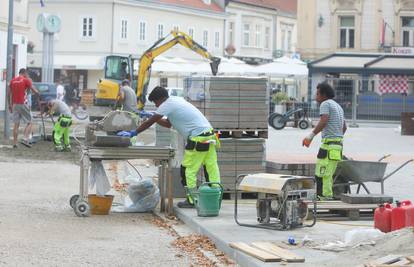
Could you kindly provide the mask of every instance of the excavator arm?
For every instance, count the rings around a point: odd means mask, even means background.
[[[151,66],[155,58],[168,50],[173,47],[177,44],[180,44],[185,47],[192,50],[206,59],[210,60],[210,64],[213,75],[216,75],[218,70],[218,66],[220,63],[220,58],[212,56],[206,49],[197,43],[188,35],[182,32],[178,31],[172,31],[171,34],[159,40],[152,46],[144,52],[139,61],[139,65],[137,87],[138,109],[143,109],[145,104],[146,99],[145,98],[150,77],[151,71]],[[170,41],[164,42],[166,38],[171,35],[174,37]]]

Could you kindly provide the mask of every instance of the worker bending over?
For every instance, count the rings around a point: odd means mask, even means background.
[[[194,207],[194,201],[193,194],[197,189],[197,174],[201,166],[205,165],[206,181],[220,183],[220,176],[217,161],[216,146],[219,146],[219,141],[213,130],[212,126],[200,111],[181,97],[169,96],[167,91],[164,87],[156,86],[150,94],[148,99],[155,104],[157,108],[156,112],[139,126],[136,130],[130,132],[126,131],[119,132],[118,135],[123,136],[134,136],[142,132],[155,123],[168,128],[173,127],[187,140],[183,160],[181,164],[181,171],[182,183],[186,191],[187,199],[177,204],[181,208],[189,208]]]
[[[342,160],[343,138],[347,128],[345,123],[343,110],[339,104],[332,99],[336,96],[333,89],[328,83],[322,83],[317,85],[316,100],[320,106],[320,120],[316,127],[313,130],[302,142],[303,146],[309,147],[313,139],[318,133],[322,131],[322,143],[318,152],[315,173],[317,184],[317,193],[320,200],[329,200],[333,199],[333,176],[337,167],[338,161]]]
[[[60,152],[65,151],[70,152],[71,150],[69,135],[69,129],[72,124],[71,110],[68,105],[64,102],[60,100],[56,99],[49,99],[47,103],[48,103],[48,110],[49,115],[54,115],[52,114],[59,113],[59,117],[57,121],[54,126],[53,134],[52,135],[53,141],[55,145],[55,150]],[[63,140],[63,146],[62,143],[62,138]]]

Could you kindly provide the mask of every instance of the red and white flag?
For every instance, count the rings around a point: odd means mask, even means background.
[[[379,75],[380,82],[379,86],[379,90],[381,94],[390,93],[407,93],[408,91],[408,76],[406,75]]]

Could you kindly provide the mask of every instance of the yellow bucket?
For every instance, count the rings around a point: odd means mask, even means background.
[[[89,195],[88,196],[88,200],[91,214],[96,215],[108,215],[111,208],[114,196],[112,195],[98,196],[95,194],[91,194]]]

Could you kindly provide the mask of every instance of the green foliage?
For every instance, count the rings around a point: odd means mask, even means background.
[[[272,102],[275,104],[280,104],[284,103],[284,102],[289,100],[289,98],[287,94],[283,92],[278,92],[272,95]]]

